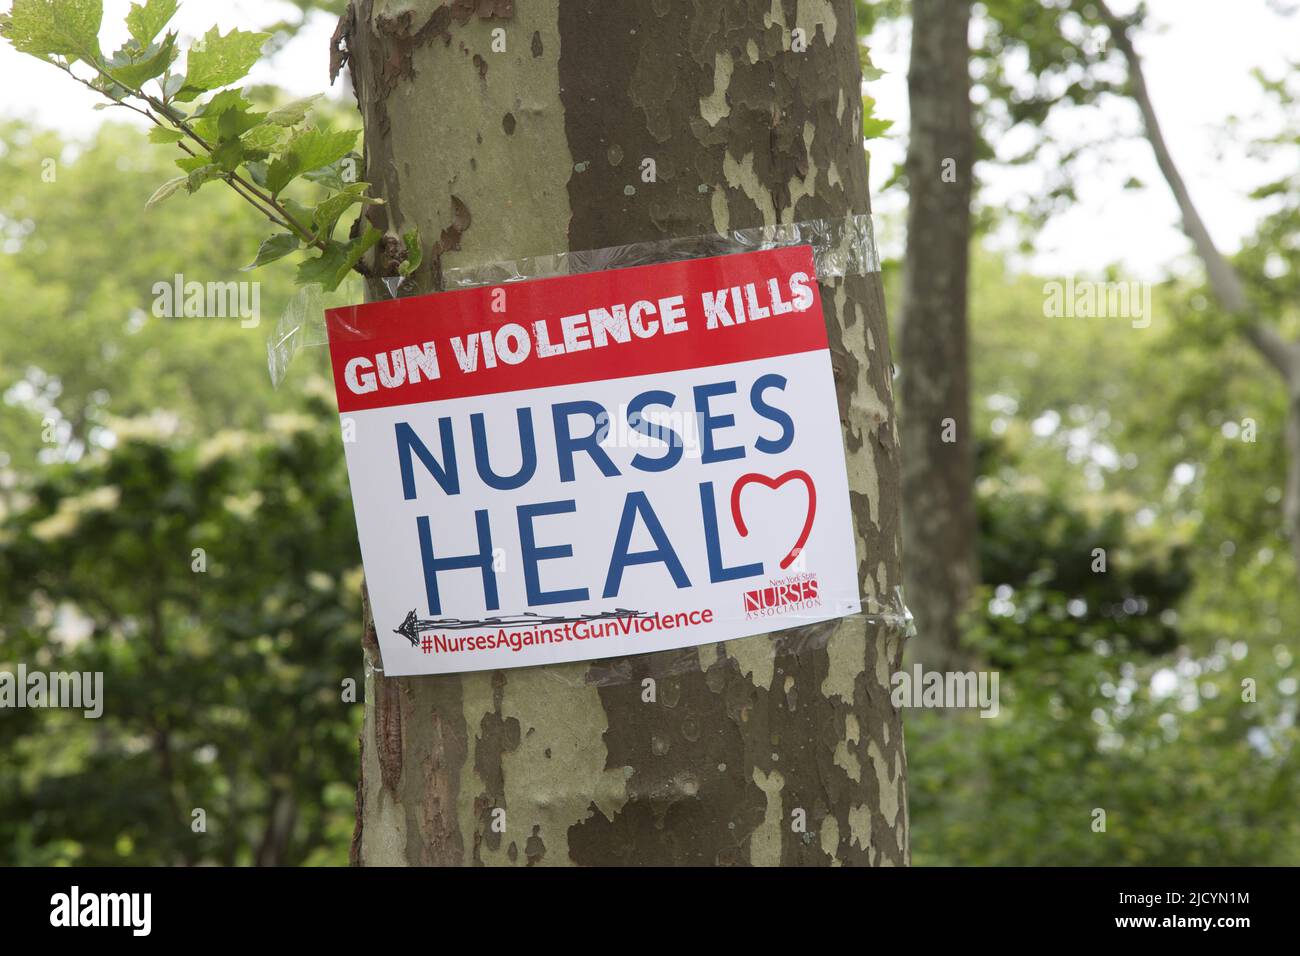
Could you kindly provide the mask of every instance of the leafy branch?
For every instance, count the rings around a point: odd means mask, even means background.
[[[368,194],[369,184],[356,181],[358,130],[324,130],[307,122],[316,95],[266,111],[257,109],[238,84],[257,63],[269,34],[233,29],[223,36],[215,26],[187,49],[183,70],[176,67],[181,54],[176,31],[164,31],[178,9],[178,0],[147,0],[131,7],[125,19],[130,39],[110,57],[102,54],[98,38],[103,15],[102,0],[15,0],[11,12],[0,16],[0,33],[18,50],[49,63],[109,101],[96,108],[119,106],[133,111],[151,122],[150,142],[177,147],[181,154],[175,161],[182,174],[159,185],[145,206],[155,207],[183,190],[191,195],[210,182],[223,182],[279,229],[263,241],[248,269],[256,268],[302,250],[308,256],[298,264],[298,284],[318,283],[333,291],[350,271],[371,275],[362,258],[383,236],[370,225],[344,240],[333,238],[339,219],[353,206],[383,202]],[[309,206],[285,194],[287,186],[301,179],[323,188],[325,197]],[[402,236],[407,255],[398,270],[405,276],[419,266],[419,233]]]

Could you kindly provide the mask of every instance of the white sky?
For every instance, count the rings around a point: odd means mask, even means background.
[[[1228,140],[1224,132],[1228,115],[1257,119],[1257,130],[1277,132],[1282,120],[1250,74],[1257,67],[1276,80],[1286,67],[1286,57],[1300,58],[1300,14],[1282,17],[1263,0],[1148,0],[1148,27],[1134,38],[1162,130],[1201,215],[1220,249],[1231,254],[1262,217],[1262,205],[1247,198],[1251,190],[1288,172],[1279,161],[1268,165],[1246,158],[1244,144]],[[1016,262],[1041,274],[1091,273],[1119,263],[1122,275],[1156,280],[1172,269],[1183,272],[1200,269],[1180,228],[1178,212],[1144,139],[1137,110],[1131,103],[1110,97],[1103,106],[1072,111],[1054,119],[1049,128],[1065,142],[1100,144],[1080,166],[1076,186],[1079,202],[1066,213],[1054,218],[1036,239],[1034,256]],[[872,60],[887,75],[869,86],[880,116],[896,120],[897,135],[872,142],[871,185],[883,254],[895,255],[901,251],[906,198],[902,191],[880,192],[905,152],[908,105],[906,79],[910,33],[891,31],[872,38]],[[1043,180],[1044,166],[1007,168],[987,163],[977,169],[983,202],[993,207],[1033,191]],[[1136,7],[1134,0],[1113,0],[1113,9],[1122,15]],[[1134,191],[1121,188],[1132,175],[1148,187]]]
[[[23,116],[77,136],[89,133],[110,116],[116,121],[145,121],[120,108],[98,111],[93,108],[104,99],[75,83],[50,66],[17,52],[6,42],[0,41],[0,116]],[[326,91],[328,82],[328,44],[335,25],[331,18],[318,13],[272,63],[260,62],[251,75],[254,81],[276,84],[298,97]],[[169,27],[180,31],[182,46],[215,25],[224,33],[232,28],[255,29],[280,21],[297,19],[301,12],[292,4],[270,0],[223,0],[219,1],[183,0]],[[128,37],[124,22],[131,0],[105,0],[101,47],[106,53],[117,49]],[[340,83],[328,93],[340,96]],[[7,10],[12,4],[0,0],[0,6]],[[39,94],[39,106],[31,103]]]
[[[1232,252],[1261,216],[1261,205],[1247,199],[1249,192],[1279,172],[1247,157],[1243,145],[1224,136],[1224,121],[1230,113],[1258,119],[1260,129],[1271,129],[1268,103],[1249,73],[1256,66],[1277,77],[1286,64],[1286,55],[1300,56],[1300,16],[1280,17],[1265,0],[1236,0],[1228,7],[1220,0],[1149,0],[1151,26],[1137,39],[1154,102],[1172,150],[1214,238],[1223,250]],[[1101,145],[1080,168],[1078,205],[1052,221],[1037,239],[1035,254],[1023,265],[1045,274],[1086,273],[1117,262],[1128,277],[1159,278],[1168,268],[1196,268],[1177,224],[1177,213],[1144,141],[1138,137],[1138,116],[1130,104],[1112,100],[1103,108],[1076,112],[1055,122],[1054,131],[1072,143],[1093,142]],[[48,67],[0,42],[0,116],[23,115],[75,135],[86,135],[111,114],[120,119],[132,116],[125,110],[93,111],[98,98]],[[897,121],[892,138],[872,142],[872,187],[884,252],[898,254],[905,195],[880,191],[905,149],[908,38],[904,30],[873,38],[873,60],[888,73],[869,88],[878,101],[877,114]],[[279,85],[300,96],[325,90],[331,19],[318,14],[270,65],[260,64],[252,78]],[[227,0],[217,3],[188,0],[174,22],[185,40],[212,25],[249,27],[296,16],[296,8],[273,0]],[[995,205],[1040,187],[1045,166],[1009,169],[987,164],[981,170],[984,202]],[[113,50],[125,38],[123,23],[130,0],[105,0],[103,48]],[[1120,187],[1134,175],[1148,188],[1128,191]],[[1131,9],[1132,0],[1115,0],[1118,10]]]

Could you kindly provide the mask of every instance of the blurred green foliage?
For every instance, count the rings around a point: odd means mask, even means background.
[[[1155,287],[1151,327],[1136,329],[1128,319],[1045,317],[1045,278],[1010,274],[997,258],[976,255],[971,303],[975,409],[980,438],[978,494],[982,591],[970,618],[969,645],[1000,677],[1001,712],[989,719],[970,712],[911,710],[905,716],[914,861],[918,864],[1114,865],[1295,864],[1300,861],[1300,826],[1295,819],[1300,763],[1297,726],[1300,593],[1281,522],[1283,389],[1240,338],[1207,332],[1217,324],[1205,289],[1177,282]],[[1097,547],[1105,550],[1106,572],[1094,571]],[[1253,442],[1241,428],[1248,418],[1259,426]],[[1093,830],[1098,809],[1105,811],[1105,832]],[[1276,317],[1283,324],[1295,320],[1294,305]]]
[[[1014,592],[998,620],[983,621],[974,628],[974,645],[995,657],[1015,657],[1015,667],[1001,671],[1001,713],[987,720],[969,712],[912,711],[906,719],[913,854],[915,865],[1295,865],[1300,858],[1300,824],[1294,812],[1298,771],[1294,719],[1297,670],[1292,649],[1279,641],[1219,638],[1205,652],[1149,658],[1117,654],[1102,627],[1087,627],[1041,613],[1060,596],[1029,589]],[[1242,703],[1243,680],[1256,681],[1257,703]],[[1086,653],[1074,649],[1079,638],[1093,642]]]
[[[153,315],[154,282],[237,281],[260,222],[234,197],[216,193],[164,213],[142,209],[166,159],[131,128],[107,125],[90,144],[69,144],[21,123],[7,123],[0,132],[0,219],[5,233],[0,275],[0,419],[0,670],[104,671],[106,704],[98,721],[65,710],[0,711],[0,863],[342,863],[350,840],[361,707],[360,566],[335,409],[320,349],[307,352],[280,393],[270,388],[265,347],[268,330],[292,291],[292,270],[282,263],[260,271],[261,324],[244,329],[239,318],[167,318]],[[206,833],[194,833],[195,809],[206,814]],[[344,700],[344,680],[356,683],[351,703]]]
[[[272,415],[257,433],[224,430],[201,442],[175,438],[151,422],[114,422],[115,447],[82,463],[48,466],[0,531],[0,573],[5,661],[23,661],[31,670],[104,672],[103,717],[90,721],[77,712],[18,710],[6,712],[0,751],[7,772],[0,786],[0,842],[25,863],[297,863],[344,859],[360,705],[344,701],[344,679],[354,680],[352,701],[361,697],[356,641],[361,576],[347,488],[326,398],[309,411]],[[192,832],[195,809],[204,811],[206,832]]]
[[[980,450],[978,490],[982,590],[969,618],[968,645],[1000,676],[1001,712],[988,719],[969,712],[913,710],[906,714],[912,847],[917,865],[1300,864],[1296,654],[1300,653],[1300,586],[1282,527],[1286,391],[1202,285],[1173,279],[1152,288],[1154,320],[1144,329],[1122,318],[1051,318],[1044,311],[1048,282],[1066,277],[1020,275],[981,249],[984,232],[976,236],[970,287],[973,395]],[[972,80],[983,161],[1012,139],[1026,148],[998,161],[1055,163],[1045,188],[1012,210],[976,208],[981,232],[1016,215],[1026,252],[1046,218],[1075,200],[1075,152],[1051,140],[1046,119],[1126,94],[1126,77],[1090,0],[991,0],[973,5]],[[1300,105],[1294,68],[1288,77],[1258,76],[1277,127],[1252,147],[1256,157],[1289,157],[1291,173],[1257,188],[1261,223],[1234,260],[1263,316],[1292,340],[1300,336]],[[906,17],[906,3],[859,1],[859,34],[865,39],[881,23]],[[1213,117],[1241,142],[1262,118]],[[1140,3],[1127,20],[1140,31],[1149,13]],[[896,291],[898,263],[885,263],[886,287]],[[1094,571],[1095,548],[1105,549],[1106,572]],[[1131,280],[1118,266],[1105,276],[1077,278]]]

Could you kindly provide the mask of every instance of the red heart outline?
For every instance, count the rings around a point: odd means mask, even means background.
[[[744,538],[749,533],[741,512],[740,501],[741,493],[745,486],[752,482],[761,484],[773,490],[791,480],[802,481],[808,491],[809,501],[806,519],[796,543],[779,565],[782,570],[787,569],[806,544],[814,521],[816,509],[816,494],[814,482],[808,473],[802,470],[791,470],[774,479],[758,473],[749,473],[741,476],[733,487],[731,495],[731,508],[733,520],[740,535]]]

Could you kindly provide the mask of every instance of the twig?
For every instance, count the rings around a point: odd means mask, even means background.
[[[234,171],[226,171],[221,178],[239,195],[275,224],[292,231],[298,238],[323,251],[328,251],[328,246],[324,239],[302,224],[277,200]],[[213,152],[212,146],[183,119],[179,118],[166,103],[138,89],[122,84],[96,63],[91,63],[92,67],[108,81],[126,90],[128,95],[141,99],[167,118],[170,124],[188,136],[208,154]],[[123,106],[143,116],[160,128],[168,128],[168,124],[159,119],[154,113],[112,96],[71,71],[70,65],[56,61],[55,65],[86,87],[105,96],[117,105]],[[177,142],[178,146],[192,157],[198,155],[183,142]]]

